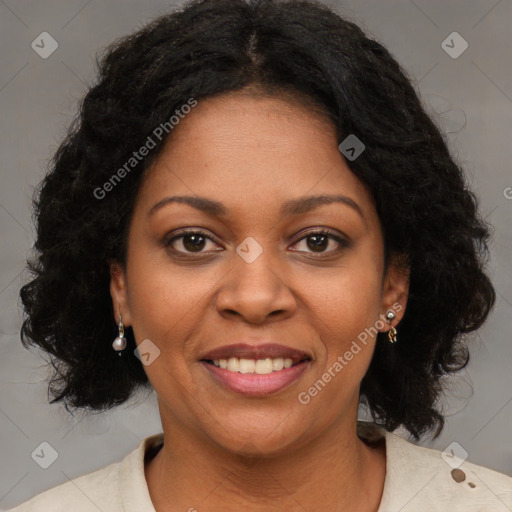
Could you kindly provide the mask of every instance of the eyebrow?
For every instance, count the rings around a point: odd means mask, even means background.
[[[355,211],[364,219],[363,212],[357,203],[352,199],[346,196],[338,194],[322,194],[302,197],[285,202],[281,207],[280,212],[281,216],[292,215],[300,215],[311,211],[321,206],[336,203],[340,203],[349,206]],[[215,217],[222,217],[227,215],[228,211],[226,207],[223,203],[208,198],[197,196],[173,196],[164,198],[155,204],[148,212],[148,216],[152,215],[158,210],[167,205],[174,203],[179,203],[186,204],[205,213],[210,216]]]

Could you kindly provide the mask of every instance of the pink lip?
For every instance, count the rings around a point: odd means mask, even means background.
[[[297,364],[286,369],[262,375],[253,373],[244,374],[223,369],[205,361],[201,361],[201,363],[217,381],[233,391],[248,396],[266,396],[280,391],[299,379],[308,366],[311,361],[305,360]]]
[[[237,344],[226,345],[219,347],[208,352],[201,356],[199,360],[204,360],[228,359],[231,357],[235,357],[249,359],[282,358],[287,358],[292,359],[293,363],[298,363],[306,359],[313,359],[310,355],[303,351],[282,345],[273,343],[268,343],[256,345],[245,343],[235,343]]]

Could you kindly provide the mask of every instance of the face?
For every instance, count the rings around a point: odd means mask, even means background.
[[[370,363],[376,341],[375,330],[388,331],[392,325],[382,320],[387,310],[394,309],[396,326],[406,308],[407,278],[392,265],[385,272],[382,231],[371,194],[348,167],[339,150],[335,126],[328,119],[288,99],[256,97],[235,93],[201,101],[173,130],[165,148],[140,187],[129,231],[126,265],[111,264],[111,294],[116,314],[121,313],[125,325],[132,326],[137,344],[145,343],[143,353],[149,353],[144,369],[158,396],[163,429],[177,429],[233,452],[274,454],[302,445],[350,419],[356,421],[360,383]],[[339,201],[325,202],[306,198],[337,195]],[[169,198],[189,195],[195,203]]]

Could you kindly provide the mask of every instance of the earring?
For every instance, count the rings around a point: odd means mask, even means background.
[[[119,335],[116,338],[112,344],[112,346],[114,350],[119,352],[118,355],[121,356],[121,351],[125,349],[126,347],[127,342],[125,337],[124,336],[124,326],[122,322],[122,318],[120,314],[120,318],[118,327],[119,331]]]
[[[388,339],[390,343],[395,343],[397,340],[397,330],[392,326],[390,331],[388,331]],[[388,310],[386,313],[386,318],[389,324],[396,316],[393,310]]]

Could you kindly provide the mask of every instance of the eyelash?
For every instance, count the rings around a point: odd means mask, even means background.
[[[318,253],[311,252],[308,254],[317,254],[319,258],[325,257],[324,255],[330,256],[341,252],[349,247],[350,243],[336,234],[336,233],[326,228],[308,232],[292,245],[296,245],[301,241],[313,236],[324,235],[335,241],[339,244],[339,248],[329,251]],[[200,229],[181,230],[171,238],[164,240],[164,246],[174,252],[183,255],[189,255],[198,254],[196,255],[207,254],[200,252],[196,253],[176,250],[171,247],[172,243],[178,239],[183,238],[187,235],[199,235],[215,243],[218,243],[210,235]],[[297,252],[304,252],[302,251],[294,251]]]

